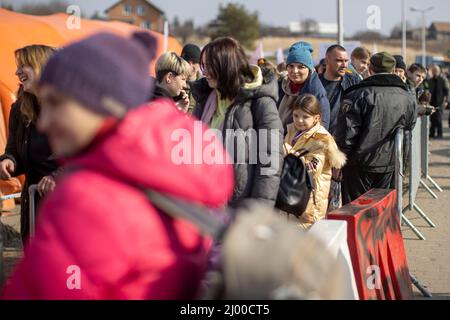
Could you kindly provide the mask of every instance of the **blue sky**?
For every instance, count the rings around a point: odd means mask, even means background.
[[[320,22],[336,22],[336,0],[235,0],[231,1],[217,0],[152,0],[151,2],[163,10],[170,21],[176,16],[183,20],[194,18],[195,25],[203,24],[215,18],[219,5],[231,2],[244,4],[249,11],[259,11],[260,21],[279,26],[286,26],[292,21],[297,21],[307,18],[312,18]],[[366,23],[368,16],[366,10],[371,5],[380,6],[381,32],[388,35],[394,25],[401,21],[401,0],[344,0],[344,27],[346,35],[351,35],[359,30],[366,30]],[[450,22],[450,0],[407,0],[408,6],[423,9],[433,5],[435,9],[427,14],[427,21],[439,21]],[[113,0],[68,0],[67,3],[79,5],[84,13],[90,17],[96,10],[102,12],[117,1]],[[0,0],[0,3],[7,3],[19,6],[24,3],[46,3],[48,0]],[[419,26],[421,22],[419,14],[408,10],[408,20],[415,26]]]

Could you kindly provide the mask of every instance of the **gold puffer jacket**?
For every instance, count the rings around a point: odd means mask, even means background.
[[[310,151],[302,158],[307,166],[314,161],[317,164],[310,171],[313,177],[315,192],[311,194],[309,202],[305,212],[298,218],[301,228],[308,229],[312,224],[325,217],[328,205],[328,197],[330,189],[332,174],[332,168],[341,169],[344,165],[346,161],[346,156],[338,148],[334,139],[328,131],[319,123],[303,134],[293,146],[291,146],[292,141],[298,131],[295,129],[294,124],[290,124],[287,128],[288,132],[285,138],[285,152],[294,153],[301,149]],[[290,214],[289,219],[296,218]]]

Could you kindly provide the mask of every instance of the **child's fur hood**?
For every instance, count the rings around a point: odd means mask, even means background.
[[[313,145],[317,144],[317,147],[321,147],[321,148],[325,149],[326,156],[331,166],[336,169],[341,169],[345,164],[347,159],[345,154],[339,150],[337,145],[332,136],[328,133],[325,135],[318,132],[315,135],[316,140],[311,141],[312,148],[316,147]]]
[[[319,124],[309,132],[304,134],[314,138],[308,141],[308,146],[309,152],[314,153],[314,151],[320,149],[324,150],[327,158],[331,166],[336,169],[341,169],[345,164],[347,159],[345,154],[340,151],[334,139],[328,131],[324,127]],[[295,130],[292,123],[288,127],[288,131]]]

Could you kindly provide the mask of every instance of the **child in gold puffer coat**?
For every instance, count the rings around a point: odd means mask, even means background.
[[[311,194],[309,202],[305,211],[298,219],[301,227],[307,230],[314,223],[326,216],[327,211],[332,174],[332,168],[341,169],[344,165],[346,161],[346,156],[338,148],[331,134],[321,125],[320,104],[318,100],[313,95],[305,94],[298,97],[293,104],[293,123],[287,126],[287,134],[285,138],[285,152],[292,153],[308,150],[308,153],[302,158],[313,179],[314,185],[314,192]],[[296,219],[294,215],[290,215],[290,219]]]

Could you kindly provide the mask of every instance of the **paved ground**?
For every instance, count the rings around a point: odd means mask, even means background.
[[[445,192],[437,192],[438,198],[434,200],[428,192],[420,188],[417,196],[416,203],[432,220],[436,224],[436,228],[430,227],[422,217],[415,211],[405,213],[408,218],[427,239],[421,240],[406,226],[402,227],[410,272],[432,293],[434,299],[450,299],[450,172],[450,131],[445,120],[444,140],[431,140],[430,174]],[[22,249],[20,241],[13,241],[6,246],[4,254],[6,275],[10,274],[15,264],[22,255]],[[13,226],[17,231],[19,228],[19,220],[18,209],[2,214],[1,219],[4,223]],[[414,287],[417,298],[421,298],[420,293]],[[444,119],[448,118],[447,112]]]
[[[15,265],[23,255],[23,250],[21,241],[18,233],[20,229],[20,216],[19,212],[20,208],[18,205],[13,211],[7,212],[2,212],[0,218],[3,223],[9,227],[9,231],[15,231],[17,233],[13,238],[10,232],[7,240],[5,239],[3,256],[4,260],[4,271],[6,278],[10,275]],[[0,276],[0,282],[1,280],[1,274]]]
[[[448,111],[444,116],[445,121],[444,140],[431,140],[430,171],[430,175],[442,188],[444,192],[440,193],[434,188],[431,189],[437,194],[438,199],[434,199],[424,188],[420,188],[417,196],[416,203],[429,217],[436,224],[436,228],[430,227],[426,221],[415,211],[406,212],[406,216],[426,238],[426,240],[418,240],[418,238],[406,225],[402,228],[410,271],[418,279],[420,283],[428,287],[434,298],[441,299],[450,299],[450,180],[450,130],[447,125]],[[430,187],[431,183],[427,182]]]

